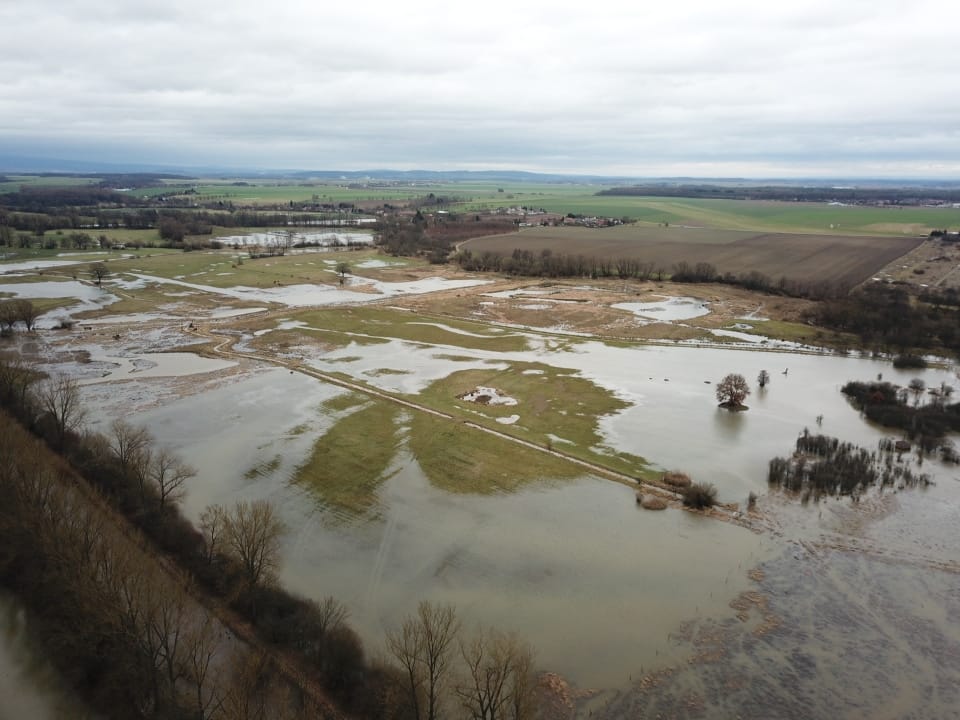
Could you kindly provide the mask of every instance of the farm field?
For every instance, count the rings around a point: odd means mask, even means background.
[[[581,255],[606,259],[631,258],[652,263],[668,272],[676,263],[712,263],[718,272],[738,274],[755,270],[775,280],[784,277],[800,281],[830,281],[853,285],[863,282],[897,258],[919,246],[924,240],[916,237],[876,237],[774,233],[762,233],[694,228],[631,225],[608,228],[556,227],[528,228],[515,235],[471,239],[460,246],[475,253],[490,251],[509,256],[517,247],[538,254],[546,250],[559,254]]]

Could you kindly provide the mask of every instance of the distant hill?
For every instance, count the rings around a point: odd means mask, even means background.
[[[271,169],[215,166],[185,166],[143,162],[115,162],[92,159],[67,159],[13,154],[0,151],[0,174],[54,174],[95,176],[133,174],[173,175],[187,177],[244,178],[256,179],[325,180],[442,183],[456,182],[553,183],[594,184],[612,186],[640,186],[656,189],[656,195],[688,195],[678,189],[699,186],[738,188],[753,186],[799,188],[812,187],[841,189],[860,188],[930,188],[951,189],[960,188],[960,181],[931,180],[910,178],[897,179],[847,178],[733,178],[612,176],[595,174],[547,173],[512,170],[403,170],[381,169],[355,170],[316,170],[275,168]],[[634,194],[632,189],[619,188],[618,194]]]

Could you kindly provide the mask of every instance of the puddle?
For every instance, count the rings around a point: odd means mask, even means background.
[[[369,286],[373,292],[358,292],[325,285],[298,285],[264,288],[255,288],[240,286],[229,288],[220,288],[142,274],[135,274],[140,279],[160,284],[171,284],[250,302],[272,302],[294,307],[367,303],[393,296],[409,294],[422,294],[486,284],[493,281],[476,279],[449,280],[437,277],[414,281],[390,283],[361,278],[352,278],[352,284]]]
[[[610,306],[616,309],[627,310],[644,319],[666,322],[691,319],[709,314],[710,310],[705,302],[690,297],[670,297],[658,302],[638,303],[617,303]]]
[[[207,358],[190,353],[151,353],[123,356],[106,354],[100,347],[88,347],[91,363],[101,363],[107,367],[100,377],[83,379],[80,384],[89,384],[134,379],[165,377],[180,377],[223,370],[237,365],[236,361]]]
[[[221,236],[216,239],[226,246],[281,246],[290,247],[292,252],[300,253],[301,248],[292,248],[296,244],[301,243],[314,247],[346,247],[352,245],[371,245],[373,241],[373,234],[366,232],[293,232],[276,231],[272,232],[254,233],[242,235]]]

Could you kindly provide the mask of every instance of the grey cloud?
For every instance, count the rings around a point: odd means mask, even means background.
[[[732,0],[726,4],[685,0],[650,7],[599,0],[586,6],[491,1],[482,10],[446,2],[385,3],[364,0],[332,7],[282,0],[269,5],[243,0],[227,5],[201,0],[127,3],[122,0],[36,0],[0,8],[7,41],[0,48],[0,137],[6,143],[89,150],[148,161],[180,156],[203,162],[276,167],[491,166],[585,172],[671,172],[671,168],[761,168],[792,175],[811,167],[850,175],[852,162],[860,167],[956,174],[960,168],[960,139],[954,129],[960,109],[948,50],[959,11],[946,0],[827,3],[816,0],[787,4]]]

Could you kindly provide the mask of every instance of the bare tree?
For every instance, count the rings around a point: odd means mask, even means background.
[[[16,306],[15,301],[11,300],[2,300],[0,303],[0,331],[7,333],[12,333],[14,326],[19,319],[19,315]]]
[[[336,264],[336,271],[339,277],[339,283],[342,287],[345,284],[346,278],[350,271],[350,265],[345,261],[341,261]]]
[[[329,631],[338,627],[346,621],[348,614],[348,609],[343,603],[331,596],[325,596],[317,605],[317,616],[316,623],[321,634],[325,634]]]
[[[449,661],[453,643],[460,628],[454,607],[450,605],[436,607],[427,602],[421,602],[418,608],[418,616],[423,630],[424,646],[424,664],[426,669],[427,713],[427,720],[435,720],[439,716],[441,694],[449,666]]]
[[[46,381],[38,388],[37,399],[42,410],[48,414],[54,426],[58,443],[62,446],[68,433],[78,429],[83,423],[85,416],[85,410],[81,404],[79,386],[75,380],[69,377],[62,376]]]
[[[168,449],[161,449],[156,453],[151,468],[152,479],[158,489],[161,510],[165,508],[167,502],[176,501],[182,496],[185,482],[189,479],[196,476],[196,470],[185,463]]]
[[[423,642],[422,635],[418,621],[413,618],[407,618],[397,632],[388,632],[386,637],[387,649],[390,654],[400,665],[405,677],[409,698],[413,712],[414,720],[422,720],[423,715],[421,708],[423,696],[424,677],[421,668],[421,658],[423,654]]]
[[[129,472],[134,464],[143,454],[150,445],[153,440],[144,426],[135,426],[122,419],[117,419],[111,424],[110,447],[125,472]]]
[[[283,523],[277,516],[272,505],[267,500],[257,500],[252,502],[240,501],[226,517],[224,539],[229,550],[240,563],[249,588],[272,581],[279,562],[280,539],[285,530]]]
[[[770,378],[769,373],[765,370],[761,370],[758,376],[757,381],[761,389],[765,388],[766,385],[770,382]]]
[[[37,318],[40,314],[33,302],[28,299],[18,299],[13,301],[17,319],[23,322],[28,332],[33,331]]]
[[[467,716],[473,720],[526,720],[532,717],[535,707],[533,690],[535,685],[532,668],[532,652],[514,636],[491,630],[485,633],[480,632],[468,643],[460,643],[460,652],[465,664],[465,672],[455,687],[455,691]]]
[[[223,543],[226,527],[227,511],[222,505],[216,504],[207,507],[201,514],[200,523],[205,542],[205,551],[207,563],[212,563],[216,555],[220,550]]]
[[[203,620],[190,629],[185,645],[185,674],[195,692],[195,701],[198,720],[207,720],[218,713],[223,703],[223,692],[213,671],[215,658],[222,651],[218,637],[216,623],[210,615],[205,615]]]
[[[442,694],[448,674],[452,647],[460,628],[453,605],[434,606],[425,601],[420,603],[416,616],[406,619],[398,632],[387,634],[387,650],[400,664],[406,676],[410,698],[417,720],[436,720],[440,717]]]
[[[109,270],[105,264],[101,262],[97,262],[90,266],[90,272],[98,286],[102,286],[102,280],[109,274]]]

